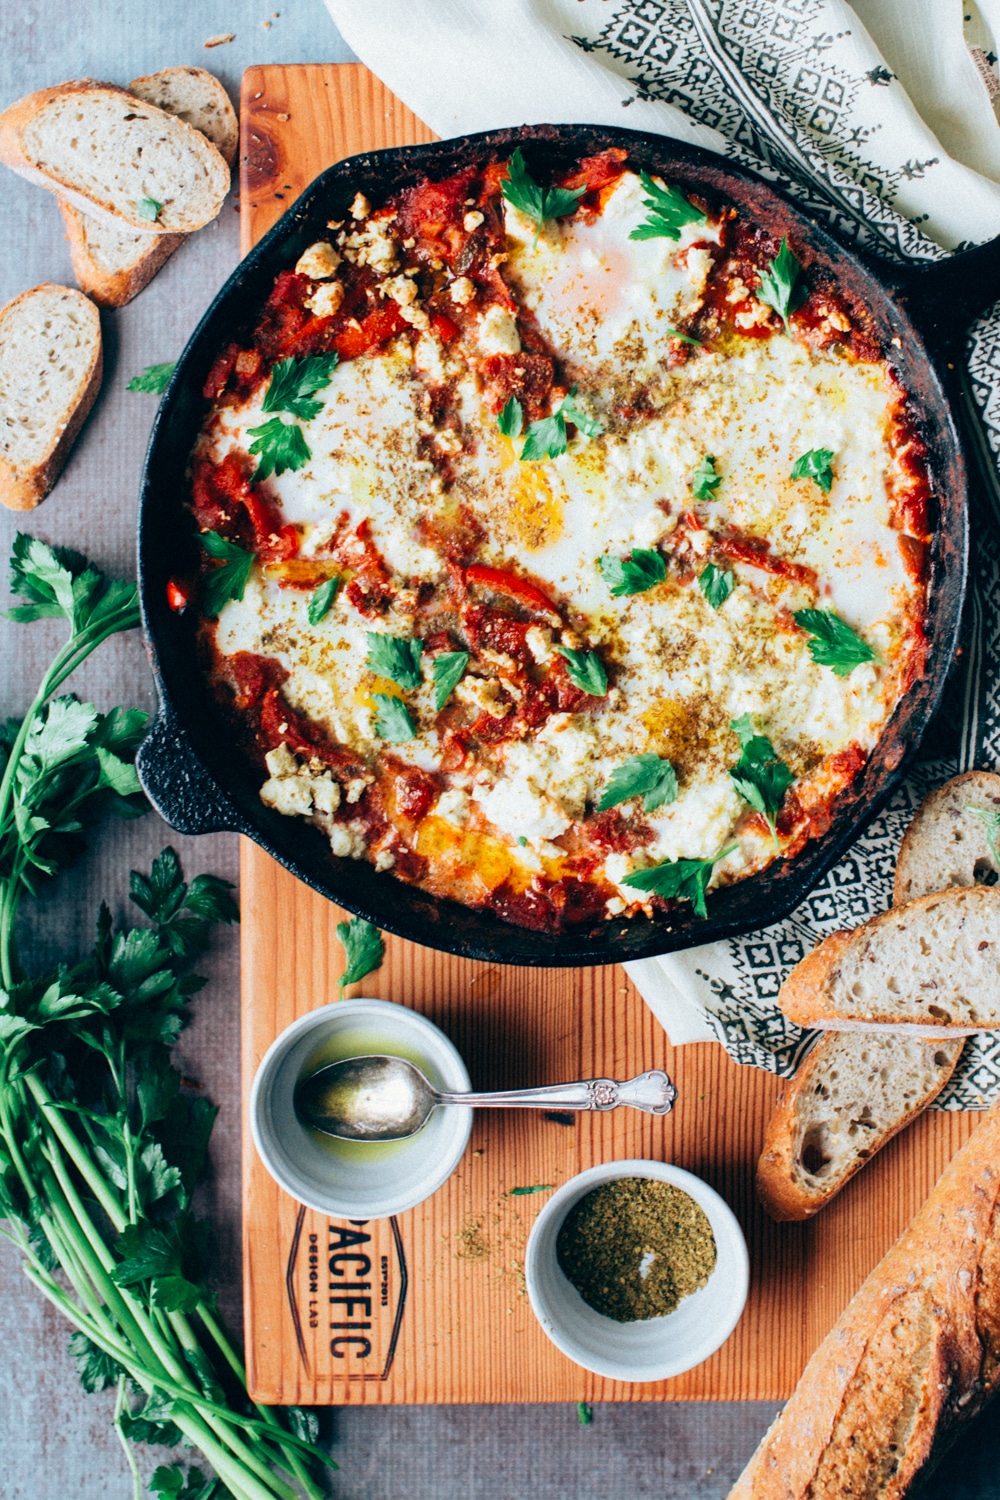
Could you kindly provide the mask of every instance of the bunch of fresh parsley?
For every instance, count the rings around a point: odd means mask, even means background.
[[[70,628],[22,722],[8,722],[0,735],[0,1210],[29,1280],[74,1326],[70,1347],[86,1390],[116,1390],[114,1424],[129,1460],[137,1500],[141,1490],[132,1442],[197,1445],[219,1480],[169,1464],[156,1470],[152,1489],[174,1500],[205,1500],[224,1493],[246,1500],[322,1500],[308,1465],[329,1460],[316,1448],[314,1418],[293,1409],[287,1420],[248,1401],[240,1358],[220,1325],[204,1277],[205,1227],[192,1215],[191,1195],[202,1168],[215,1111],[206,1100],[187,1091],[169,1056],[200,981],[189,964],[207,946],[211,924],[238,920],[227,882],[206,874],[186,883],[174,851],[164,850],[147,875],[132,873],[131,896],[150,924],[117,929],[103,906],[92,951],[43,975],[27,974],[17,959],[15,928],[19,903],[72,857],[88,824],[105,806],[130,815],[143,809],[132,758],[146,715],[118,708],[107,714],[58,691],[71,673],[108,637],[139,624],[135,587],[105,578],[80,555],[19,534],[11,560],[16,622],[60,616]]]

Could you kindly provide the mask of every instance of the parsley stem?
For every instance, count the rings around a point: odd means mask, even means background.
[[[141,1479],[132,1446],[124,1434],[122,1423],[122,1415],[126,1407],[125,1395],[126,1377],[123,1373],[119,1378],[117,1386],[117,1394],[112,1423],[124,1451],[126,1460],[132,1475],[134,1500],[142,1500]]]

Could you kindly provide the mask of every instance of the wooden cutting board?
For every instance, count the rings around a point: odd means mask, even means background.
[[[734,1065],[718,1044],[697,1044],[674,1050],[620,967],[537,971],[475,964],[390,938],[383,967],[353,991],[403,1002],[430,1016],[457,1043],[477,1088],[514,1087],[592,1076],[626,1077],[649,1067],[667,1067],[680,1093],[674,1115],[658,1120],[628,1111],[566,1120],[527,1112],[478,1113],[468,1152],[451,1180],[432,1199],[394,1220],[346,1224],[303,1209],[280,1191],[258,1161],[244,1120],[244,1257],[246,1342],[250,1390],[256,1399],[281,1404],[778,1399],[788,1397],[808,1356],[876,1261],[901,1231],[975,1123],[975,1115],[927,1114],[893,1144],[812,1224],[775,1226],[755,1203],[754,1167],[778,1084],[764,1072]],[[595,1162],[624,1157],[668,1159],[705,1177],[724,1195],[744,1225],[753,1274],[747,1309],[734,1335],[710,1360],[681,1378],[629,1386],[589,1375],[557,1352],[535,1323],[524,1289],[522,1266],[526,1236],[546,1194],[518,1195],[512,1189],[560,1183]],[[248,69],[242,90],[241,213],[245,253],[321,170],[354,152],[434,139],[430,132],[360,64]],[[245,1101],[259,1060],[274,1037],[299,1014],[334,998],[344,959],[334,929],[343,915],[247,841],[242,850],[243,1082]]]

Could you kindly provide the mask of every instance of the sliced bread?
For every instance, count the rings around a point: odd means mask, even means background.
[[[876,916],[854,931],[833,934],[796,966],[780,990],[779,1005],[788,1018],[802,1026],[833,1030],[868,1029],[903,1031],[935,1039],[1000,1028],[1000,887],[954,888],[920,898]]]
[[[51,489],[101,386],[102,350],[99,315],[93,304],[78,290],[45,283],[18,296],[0,310],[0,500],[15,511],[34,508]]]
[[[925,799],[903,839],[896,866],[894,900],[896,904],[954,886],[995,885],[1000,875],[1000,776],[986,771],[972,771],[949,780]]]
[[[0,114],[0,161],[84,211],[106,219],[115,227],[129,226],[137,232],[182,233],[199,229],[218,214],[229,186],[229,169],[218,150],[196,128],[112,85],[83,80],[60,85],[28,95]]]
[[[818,1212],[874,1155],[936,1097],[953,1073],[964,1045],[964,1038],[939,1041],[883,1033],[829,1032],[822,1036],[778,1099],[769,1123],[757,1171],[757,1191],[770,1216],[778,1220],[803,1220]]]
[[[231,168],[234,161],[238,145],[238,119],[226,90],[215,76],[203,68],[178,66],[164,69],[132,80],[128,87],[130,93],[189,124],[201,132],[217,149]]]
[[[137,232],[126,226],[114,227],[106,221],[85,213],[60,198],[58,205],[66,227],[74,273],[81,289],[101,306],[122,307],[142,290],[185,239],[181,234],[157,235]]]

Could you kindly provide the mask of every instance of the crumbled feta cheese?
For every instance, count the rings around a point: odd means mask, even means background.
[[[476,211],[471,211],[465,214],[463,221],[463,226],[466,231],[470,233],[479,227],[484,221],[484,216],[482,212]]]
[[[352,217],[356,220],[363,220],[367,219],[371,211],[370,202],[362,193],[358,192],[353,200],[350,211]]]
[[[535,662],[541,664],[551,659],[552,633],[549,629],[536,625],[532,625],[525,634],[525,642]]]
[[[345,236],[343,248],[345,257],[350,261],[362,266],[368,266],[377,273],[385,275],[397,269],[398,263],[398,249],[396,240],[389,230],[387,220],[374,220],[364,229]]]
[[[511,704],[499,702],[500,684],[496,678],[481,678],[469,675],[460,680],[454,690],[454,698],[496,719],[504,718],[510,712]]]
[[[306,299],[305,304],[317,317],[326,317],[335,315],[343,302],[344,290],[341,284],[336,281],[328,281],[320,285],[310,297]]]
[[[272,777],[290,776],[298,773],[299,762],[286,743],[282,742],[276,748],[265,755],[265,763]]]
[[[478,328],[478,343],[483,352],[488,355],[519,352],[522,347],[515,320],[511,313],[497,304],[493,304],[480,318]]]
[[[750,328],[764,324],[770,319],[771,309],[754,298],[747,309],[736,314],[734,322],[739,327]]]
[[[329,829],[329,839],[332,852],[335,856],[361,859],[365,857],[367,847],[362,823],[333,823]]]
[[[395,865],[396,859],[395,855],[390,849],[386,848],[378,851],[374,860],[374,867],[376,871],[381,872],[387,871]]]
[[[712,266],[712,256],[710,251],[707,247],[691,246],[687,252],[687,277],[694,290],[700,293],[704,288]]]
[[[390,298],[402,308],[410,306],[416,301],[418,294],[418,289],[414,280],[405,275],[399,275],[384,282],[381,288],[382,295]]]
[[[463,276],[458,278],[451,284],[450,295],[453,302],[460,306],[468,305],[475,299],[476,291],[474,283],[468,278]]]
[[[292,776],[270,779],[264,783],[259,792],[260,799],[266,805],[285,815],[309,816],[313,809],[313,799],[308,777]]]
[[[314,280],[324,280],[333,277],[341,262],[342,257],[332,244],[326,241],[317,241],[306,249],[300,257],[295,268],[296,273]]]

